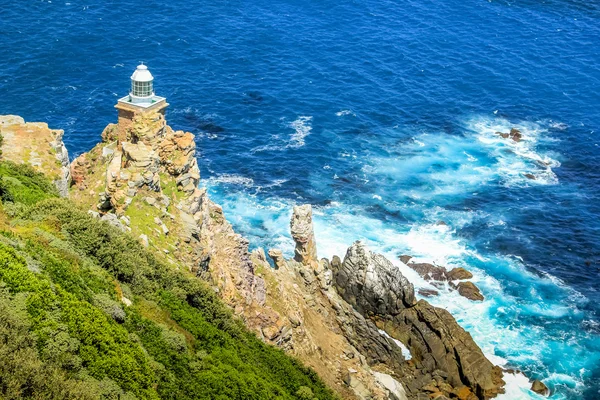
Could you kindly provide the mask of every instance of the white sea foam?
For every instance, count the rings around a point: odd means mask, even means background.
[[[474,132],[478,140],[486,146],[489,155],[497,161],[497,171],[507,185],[540,184],[558,184],[558,179],[552,169],[560,166],[559,162],[552,158],[548,154],[540,153],[537,147],[542,142],[546,140],[547,129],[538,123],[524,122],[512,123],[506,119],[477,117],[467,121],[466,126],[469,131]],[[509,138],[502,138],[497,132],[507,133],[513,128],[518,128],[522,134],[521,142],[517,142]],[[534,175],[535,179],[528,178],[526,174]]]
[[[530,390],[531,384],[528,378],[521,373],[510,374],[505,372],[503,378],[506,383],[505,388],[505,393],[495,397],[499,400],[538,400],[545,399],[545,397],[538,395]]]
[[[319,256],[331,257],[335,254],[343,257],[349,245],[355,240],[361,239],[370,249],[386,256],[414,284],[415,289],[432,287],[410,268],[400,262],[397,257],[401,254],[410,254],[416,256],[415,260],[433,262],[452,268],[460,266],[468,268],[474,275],[473,282],[479,286],[486,297],[483,302],[473,302],[461,296],[447,286],[439,290],[439,296],[428,299],[433,305],[447,309],[472,336],[493,363],[503,366],[534,366],[542,372],[545,368],[539,361],[556,345],[546,340],[544,331],[532,326],[507,325],[499,321],[521,314],[544,317],[557,317],[578,311],[561,303],[539,304],[534,293],[524,293],[517,298],[507,293],[500,282],[484,270],[468,264],[469,259],[475,259],[492,265],[501,262],[505,263],[504,273],[527,282],[524,286],[554,285],[558,283],[527,271],[518,259],[508,256],[500,260],[485,257],[471,249],[464,241],[456,236],[453,225],[467,224],[477,213],[455,212],[444,215],[450,226],[428,223],[402,227],[387,223],[361,214],[360,208],[333,201],[329,206],[313,208],[313,219],[318,246]],[[289,220],[293,203],[279,199],[260,200],[241,191],[220,200],[232,222],[245,233],[249,233],[253,242],[262,244],[267,247],[280,247],[288,257],[293,255],[294,244],[289,235]],[[538,399],[539,397],[529,390],[530,382],[522,375],[507,375],[507,393],[500,399]],[[554,377],[546,383],[552,386],[555,382],[577,388],[582,384],[579,377],[566,375]],[[444,216],[442,207],[430,211],[432,219]],[[565,286],[557,286],[556,290],[566,290]],[[556,309],[556,315],[551,314],[552,309]],[[496,354],[507,354],[501,358]]]
[[[398,347],[400,347],[402,354],[406,360],[411,360],[412,356],[408,348],[401,342],[400,341],[393,338],[387,334],[384,330],[378,329],[378,332],[382,335],[386,337],[391,339]]]
[[[290,142],[287,147],[296,148],[301,147],[305,145],[305,137],[311,133],[312,129],[312,124],[311,124],[313,117],[311,116],[300,116],[294,121],[289,125],[296,131],[290,138]]]
[[[258,146],[250,150],[253,153],[268,151],[280,151],[291,148],[292,149],[296,149],[305,146],[305,138],[312,132],[312,116],[299,116],[298,118],[287,125],[288,128],[294,129],[294,133],[290,135],[288,141],[283,143],[282,142],[280,135],[271,135],[270,140],[271,144]]]
[[[351,110],[342,110],[338,112],[336,112],[336,116],[341,117],[341,116],[345,116],[349,115],[356,116]]]
[[[244,186],[249,187],[253,186],[254,182],[252,178],[231,174],[222,174],[209,178],[209,182],[212,184],[217,183],[221,183],[233,185],[240,185]]]

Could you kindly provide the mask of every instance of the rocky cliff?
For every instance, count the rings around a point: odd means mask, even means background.
[[[102,143],[74,160],[67,175],[73,176],[70,197],[93,215],[129,232],[168,263],[212,284],[220,296],[261,339],[294,355],[316,371],[326,383],[344,398],[369,399],[491,398],[502,391],[502,372],[487,360],[472,339],[446,311],[416,300],[412,284],[383,256],[372,253],[360,243],[352,244],[344,258],[318,259],[310,205],[294,207],[290,228],[296,247],[294,259],[286,260],[278,249],[270,249],[268,253],[276,268],[271,267],[263,248],[249,253],[247,240],[234,232],[219,206],[209,199],[205,190],[199,188],[200,174],[196,159],[194,135],[171,129],[161,114],[138,114],[126,126],[108,125],[102,134]],[[59,134],[40,126],[48,138],[47,145],[56,153]],[[21,121],[7,123],[11,133],[34,129]],[[64,176],[66,172],[55,157],[55,169]],[[412,357],[403,355],[403,347],[408,348]],[[12,140],[9,133],[4,140]]]
[[[61,196],[67,197],[71,178],[70,174],[68,153],[62,139],[64,131],[49,128],[46,123],[26,123],[20,116],[7,115],[0,117],[0,134],[3,140],[1,159],[7,160],[12,162],[29,164],[39,171],[44,173],[53,180]]]

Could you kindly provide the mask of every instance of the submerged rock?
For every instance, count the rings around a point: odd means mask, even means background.
[[[420,288],[417,293],[424,297],[431,297],[438,296],[439,294],[439,292],[433,289]]]

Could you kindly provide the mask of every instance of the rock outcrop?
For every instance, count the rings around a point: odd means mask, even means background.
[[[370,252],[362,243],[356,242],[349,248],[341,266],[334,268],[334,285],[341,297],[355,308],[359,313],[375,322],[380,329],[384,329],[390,336],[405,344],[411,352],[416,368],[413,379],[405,376],[403,382],[407,384],[407,391],[412,394],[425,390],[423,383],[428,383],[434,371],[443,371],[445,387],[435,386],[440,392],[449,395],[464,386],[480,399],[493,397],[502,391],[502,371],[488,361],[468,333],[462,329],[447,311],[433,306],[423,300],[416,302],[414,296],[414,288],[395,266],[381,255]]]
[[[368,317],[396,315],[406,308],[412,306],[416,303],[413,286],[391,262],[381,255],[369,252],[363,244],[356,242],[348,249],[343,262],[338,268],[334,268],[334,285],[340,295],[360,313]]]
[[[295,260],[306,265],[317,262],[317,251],[312,222],[312,207],[309,205],[303,205],[299,206],[294,206],[292,219],[290,224],[292,237],[296,243],[295,254]]]
[[[68,192],[71,180],[69,156],[63,141],[64,130],[49,129],[48,124],[25,122],[21,117],[10,115],[0,117],[0,134],[3,138],[2,154],[0,158],[17,163],[25,163],[31,165],[37,170],[44,173],[52,179],[60,195],[64,197],[68,196]]]
[[[500,132],[496,132],[497,135],[503,137],[501,138],[507,139],[509,138],[516,142],[520,142],[521,141],[523,136],[520,130],[516,128],[511,128],[510,132],[508,133]]]

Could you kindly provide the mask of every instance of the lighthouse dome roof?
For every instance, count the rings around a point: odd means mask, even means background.
[[[140,64],[134,72],[131,77],[132,81],[143,82],[149,82],[153,80],[153,77],[146,65],[142,64]]]

